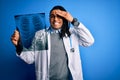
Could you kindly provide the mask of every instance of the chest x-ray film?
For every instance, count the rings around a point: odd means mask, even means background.
[[[47,28],[46,27],[45,22],[45,13],[36,13],[34,14],[30,14],[16,15],[15,18],[15,22],[18,29],[20,33],[22,44],[24,47],[29,48],[31,46],[33,38],[34,38],[36,31],[43,29]],[[46,49],[47,43],[47,39],[46,38],[48,37],[44,36],[44,40],[43,38],[40,42],[39,40],[39,45],[35,44],[38,46],[40,47],[38,49],[42,50]]]

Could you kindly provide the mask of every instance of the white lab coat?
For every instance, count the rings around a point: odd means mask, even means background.
[[[37,32],[36,33],[36,34],[31,47],[30,49],[25,49],[25,47],[19,56],[20,58],[29,64],[33,64],[31,63],[35,62],[36,74],[36,79],[39,80],[49,80],[49,73],[50,57],[50,49],[51,51],[50,43],[51,45],[50,40],[50,32],[49,30],[45,31],[46,30],[41,30]],[[94,43],[94,39],[93,37],[87,28],[81,23],[80,23],[78,27],[76,26],[74,26],[74,27],[70,29],[71,35],[70,39],[66,34],[66,37],[63,37],[63,40],[66,52],[67,52],[68,60],[68,66],[72,76],[73,80],[83,80],[82,67],[80,55],[79,49],[79,45],[84,46],[89,46],[93,44]],[[36,50],[36,48],[38,45],[39,40],[41,40],[44,38],[41,36],[45,36],[45,35],[47,31],[48,45],[48,50]],[[74,48],[74,51],[71,51],[71,48]]]

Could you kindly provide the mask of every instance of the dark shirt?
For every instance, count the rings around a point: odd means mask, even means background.
[[[63,42],[62,38],[59,37],[59,33],[51,33],[51,50],[50,65],[50,70],[49,68],[50,73],[49,71],[50,76],[50,80],[68,80],[69,73],[67,61],[67,56]]]

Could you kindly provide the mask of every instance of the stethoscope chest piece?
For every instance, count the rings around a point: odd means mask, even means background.
[[[70,49],[71,52],[75,52],[75,49],[73,48]]]

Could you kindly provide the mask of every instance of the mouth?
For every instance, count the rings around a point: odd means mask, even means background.
[[[54,25],[59,25],[61,23],[57,22],[54,22]]]

